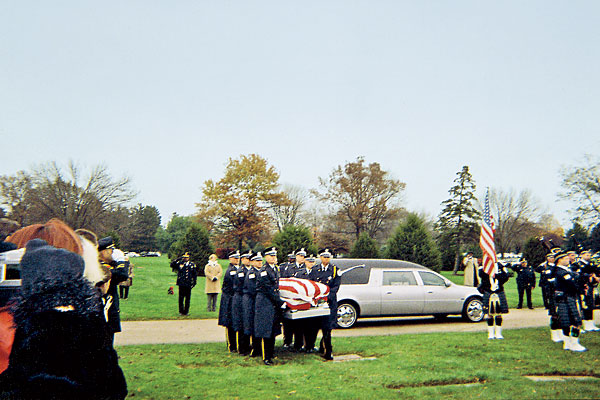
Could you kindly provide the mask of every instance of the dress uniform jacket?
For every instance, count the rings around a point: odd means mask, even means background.
[[[259,271],[256,286],[255,314],[254,327],[254,336],[261,338],[273,338],[281,333],[280,319],[283,302],[280,298],[279,291],[279,272],[277,266],[272,266],[265,263]]]
[[[256,295],[256,284],[259,272],[259,270],[253,267],[248,268],[244,278],[242,303],[243,311],[243,326],[244,334],[252,336],[254,332],[255,305]]]
[[[555,271],[555,298],[557,307],[557,311],[561,328],[565,329],[571,326],[580,326],[582,321],[578,306],[577,298],[580,290],[580,277],[578,273],[572,271],[566,267],[557,265]]]
[[[236,274],[233,278],[233,289],[234,293],[232,299],[232,327],[234,331],[239,332],[243,331],[243,293],[244,281],[246,273],[248,269],[242,264],[238,269]]]
[[[524,267],[519,264],[518,265],[511,267],[517,274],[516,282],[519,287],[534,287],[536,282],[535,274],[533,268],[528,265]]]
[[[556,316],[556,307],[554,298],[555,286],[555,264],[545,262],[536,268],[536,272],[540,273],[539,285],[542,290],[542,294],[544,303],[544,307],[548,310],[548,314],[552,316]]]
[[[106,297],[110,296],[112,299],[112,303],[108,311],[108,324],[112,332],[121,332],[119,299],[118,288],[118,284],[128,279],[129,274],[128,267],[123,264],[117,264],[116,262],[108,263],[101,263],[110,269],[112,274],[110,281],[109,288],[107,292]]]
[[[288,278],[293,277],[296,270],[296,263],[291,263],[287,262],[289,263],[284,263],[280,265],[279,266],[280,274],[280,278]]]
[[[185,262],[181,262],[178,266],[178,272],[176,284],[181,287],[187,287],[192,288],[196,286],[197,280],[197,269],[195,264],[190,261]]]
[[[315,281],[327,285],[329,288],[328,304],[330,309],[330,314],[329,319],[324,321],[324,328],[333,329],[337,326],[337,294],[341,282],[338,267],[330,263],[326,268],[321,265],[313,269],[314,271],[313,277]]]
[[[308,269],[303,265],[302,264],[302,268],[297,269],[295,273],[294,277],[302,279],[315,280],[314,278],[316,269],[312,268],[309,272]]]
[[[599,276],[600,272],[596,266],[589,262],[584,260],[580,260],[579,262],[581,278],[581,284],[582,288],[581,292],[583,296],[583,308],[589,308],[593,310],[594,306],[594,288],[596,285],[595,281],[590,283],[590,278],[594,275]],[[584,283],[587,284],[587,291],[583,285]]]
[[[237,267],[233,264],[230,263],[223,277],[222,293],[221,298],[219,312],[218,325],[226,327],[232,327],[231,305],[234,292],[233,286],[234,282],[234,278],[237,274]]]
[[[489,300],[492,293],[494,293],[498,295],[500,303],[500,313],[508,313],[509,311],[508,305],[503,286],[509,279],[507,268],[498,263],[498,271],[495,275],[495,278],[498,284],[498,288],[492,292],[491,285],[490,276],[484,272],[483,267],[479,267],[479,272],[480,284],[477,288],[479,292],[483,294],[483,306],[486,313],[488,312]]]

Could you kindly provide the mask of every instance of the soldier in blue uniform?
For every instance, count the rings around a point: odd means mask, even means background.
[[[237,271],[240,259],[240,255],[239,251],[229,254],[229,260],[230,264],[227,269],[223,277],[222,292],[219,312],[218,325],[226,327],[226,335],[229,352],[237,352],[237,347],[235,331],[233,330],[232,315],[231,311],[232,305],[232,298],[234,294],[234,279],[237,275]]]
[[[250,265],[244,278],[243,293],[243,318],[244,334],[251,338],[251,350],[250,357],[262,356],[261,344],[261,340],[255,336],[254,331],[255,306],[256,294],[256,284],[263,258],[260,252],[252,253],[250,257]]]
[[[284,318],[284,322],[287,321],[291,322],[293,341],[293,345],[290,349],[291,351],[296,352],[302,351],[304,343],[304,331],[306,327],[306,322],[304,319],[288,320]],[[301,278],[305,275],[302,271],[306,271],[305,264],[305,258],[307,254],[304,248],[295,251],[295,261],[292,267],[292,273],[291,277]],[[287,344],[291,345],[292,338]],[[285,333],[285,325],[284,327],[284,335]]]
[[[282,318],[283,338],[283,349],[289,351],[293,350],[292,346],[292,342],[293,338],[295,321],[290,319]],[[296,257],[293,251],[287,257],[288,261],[279,265],[280,278],[288,278],[293,277],[295,272],[296,266]]]
[[[567,253],[558,253],[555,257],[556,262],[555,275],[555,297],[560,324],[564,334],[563,349],[579,352],[588,350],[579,343],[579,338],[581,321],[577,299],[580,289],[580,275],[569,268],[570,262],[570,258]]]
[[[232,327],[236,335],[236,345],[239,353],[244,356],[250,354],[250,337],[244,334],[243,317],[243,299],[244,281],[250,262],[251,251],[249,251],[240,255],[241,263],[237,270],[237,274],[233,278],[233,291],[234,293],[232,299]]]
[[[111,274],[109,286],[107,293],[102,297],[106,307],[108,307],[108,324],[112,333],[112,340],[114,340],[114,333],[121,332],[119,299],[118,292],[118,284],[128,279],[128,267],[121,263],[116,262],[113,258],[113,254],[114,246],[112,237],[101,238],[98,242],[99,258],[102,265],[110,270]]]
[[[256,289],[254,331],[256,337],[262,339],[262,347],[263,361],[265,365],[273,365],[275,337],[281,333],[280,320],[285,303],[281,299],[279,293],[279,270],[276,264],[277,256],[276,248],[272,247],[264,252],[265,263],[259,271]]]
[[[523,304],[523,298],[525,292],[527,299],[527,305],[529,309],[533,309],[531,297],[532,290],[535,288],[536,279],[534,271],[532,267],[528,265],[526,258],[521,258],[519,264],[511,266],[511,269],[517,273],[517,277],[516,279],[519,299],[517,309],[521,309]]]
[[[488,323],[488,339],[505,339],[502,335],[502,315],[509,312],[508,305],[503,285],[508,281],[509,277],[507,269],[504,265],[497,263],[497,271],[492,279],[484,270],[483,267],[479,267],[480,284],[476,289],[483,294],[483,303],[484,311],[488,316],[487,325]]]
[[[594,289],[600,280],[600,272],[597,266],[593,265],[590,260],[592,254],[590,250],[585,250],[580,253],[579,263],[583,286],[582,295],[582,305],[583,329],[586,331],[596,331],[600,330],[597,326],[595,326],[593,315],[594,309]]]
[[[177,264],[177,279],[176,283],[178,287],[179,307],[179,313],[184,316],[188,315],[190,305],[192,288],[196,286],[198,271],[196,265],[190,261],[189,254],[186,252]]]
[[[309,318],[305,318],[297,321],[298,325],[303,337],[304,346],[300,351],[308,353],[312,353],[315,352],[314,346],[319,328],[321,324],[319,317],[313,317]],[[295,276],[298,278],[316,281],[314,276],[317,269],[313,268],[316,261],[315,255],[311,255],[305,258],[303,268],[297,270]]]
[[[337,293],[339,289],[341,278],[338,270],[336,266],[330,263],[332,255],[328,248],[319,252],[321,263],[315,270],[313,277],[315,281],[329,286],[328,304],[330,311],[330,316],[321,318],[321,327],[323,334],[319,351],[323,353],[324,360],[333,360],[332,351],[331,331],[337,326]]]

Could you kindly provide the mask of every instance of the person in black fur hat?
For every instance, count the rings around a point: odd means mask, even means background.
[[[12,307],[16,330],[8,367],[0,376],[1,399],[124,399],[127,394],[127,385],[111,340],[111,335],[102,308],[98,292],[92,288],[83,276],[84,264],[82,257],[67,250],[54,248],[38,238],[28,242],[22,261],[22,290]]]

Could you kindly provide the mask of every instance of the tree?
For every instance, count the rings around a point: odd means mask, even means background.
[[[548,254],[548,250],[542,243],[538,237],[532,237],[527,240],[523,246],[522,256],[528,261],[529,265],[535,268],[546,260],[546,255]]]
[[[398,259],[417,263],[428,267],[435,270],[441,270],[441,255],[435,243],[426,228],[423,220],[416,214],[410,213],[404,222],[399,225],[395,233],[389,240],[387,246],[387,258]]]
[[[52,218],[58,218],[74,229],[83,228],[98,232],[102,232],[110,229],[105,224],[108,214],[114,209],[130,202],[136,195],[130,187],[130,183],[128,178],[113,180],[105,167],[100,165],[92,168],[86,176],[82,177],[80,169],[75,163],[70,161],[65,171],[55,162],[44,164],[29,172],[19,171],[14,177],[6,176],[2,177],[0,185],[0,196],[2,203],[8,206],[11,217],[17,220],[20,224],[44,223]]]
[[[288,254],[301,248],[305,248],[308,255],[312,254],[316,255],[318,250],[315,243],[309,228],[301,225],[286,225],[283,230],[275,234],[272,240],[272,244],[278,249],[278,261],[282,262],[286,260]]]
[[[494,236],[496,251],[498,253],[505,253],[513,251],[517,252],[518,248],[530,237],[534,236],[540,231],[540,227],[537,222],[541,219],[542,215],[536,202],[532,197],[530,191],[524,190],[517,194],[512,189],[507,192],[497,189],[491,189],[489,199],[491,212],[495,219],[495,232]]]
[[[585,155],[583,165],[579,166],[562,168],[561,172],[562,178],[562,186],[566,191],[559,196],[569,200],[578,205],[572,212],[580,222],[598,221],[600,218],[600,159],[595,159],[590,155]]]
[[[585,228],[577,222],[574,222],[573,227],[567,231],[566,236],[566,242],[563,246],[564,249],[568,251],[578,251],[585,249],[588,243],[588,232],[586,228]]]
[[[164,253],[168,252],[172,244],[182,239],[188,229],[194,222],[191,216],[181,216],[176,213],[173,213],[170,220],[167,225],[166,229],[161,227],[158,228],[156,234],[156,243],[159,250]]]
[[[306,192],[302,187],[290,185],[284,185],[280,191],[286,196],[282,201],[273,203],[271,207],[271,212],[278,231],[281,232],[286,225],[298,225],[301,221],[301,210],[306,202]]]
[[[217,182],[210,180],[205,181],[203,191],[203,200],[196,205],[199,210],[197,217],[202,221],[207,221],[211,228],[228,240],[236,244],[238,248],[242,248],[244,242],[257,240],[271,221],[269,217],[268,211],[273,205],[285,201],[285,196],[277,191],[279,175],[272,166],[268,165],[267,160],[255,154],[242,155],[240,159],[229,159],[225,172],[225,176]]]
[[[145,206],[138,204],[131,212],[131,217],[126,230],[126,235],[123,239],[123,246],[129,250],[138,252],[142,251],[157,250],[156,237],[157,230],[160,226],[161,217],[158,209],[154,206]]]
[[[190,256],[190,260],[196,264],[199,269],[200,275],[204,276],[204,267],[208,261],[209,256],[214,253],[215,249],[210,240],[208,230],[203,226],[194,222],[187,230],[184,236],[178,241],[174,243],[169,251],[169,258],[174,259],[188,252]]]
[[[439,217],[436,226],[440,231],[440,236],[454,243],[449,248],[454,252],[454,266],[453,273],[456,274],[460,265],[460,257],[464,244],[478,240],[477,231],[477,222],[480,218],[480,213],[475,209],[474,204],[476,201],[475,192],[476,186],[469,171],[469,166],[463,166],[461,171],[457,173],[457,178],[454,180],[455,184],[449,191],[451,197],[441,203],[444,207]]]
[[[379,258],[379,252],[377,242],[373,239],[365,232],[363,232],[355,243],[350,254],[350,257],[355,258]]]
[[[385,222],[396,217],[401,209],[397,203],[402,192],[405,188],[405,183],[391,178],[389,172],[382,170],[380,164],[375,162],[366,165],[363,157],[358,157],[356,161],[347,163],[334,169],[327,179],[319,178],[321,191],[313,190],[312,193],[320,200],[330,205],[337,216],[349,226],[345,233],[353,234],[356,241],[362,232],[367,232],[370,237],[374,237],[382,228]]]
[[[595,253],[599,251],[600,251],[600,223],[599,223],[594,226],[594,227],[591,232],[589,238],[589,245],[593,252]]]

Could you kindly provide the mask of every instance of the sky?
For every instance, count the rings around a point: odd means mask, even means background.
[[[228,158],[256,152],[280,172],[280,182],[312,189],[336,167],[363,156],[367,162],[377,162],[395,178],[407,183],[402,203],[407,209],[437,217],[459,170],[467,164],[477,185],[477,196],[483,198],[486,188],[528,190],[568,228],[570,203],[558,200],[562,167],[580,164],[584,154],[600,155],[600,3],[596,1],[365,1],[106,1],[1,1],[0,13],[0,175],[10,175],[50,160],[66,165],[70,159],[89,167],[104,163],[115,178],[128,176],[138,193],[137,202],[158,207],[165,224],[173,211],[185,216],[195,212],[205,180],[222,178]]]

